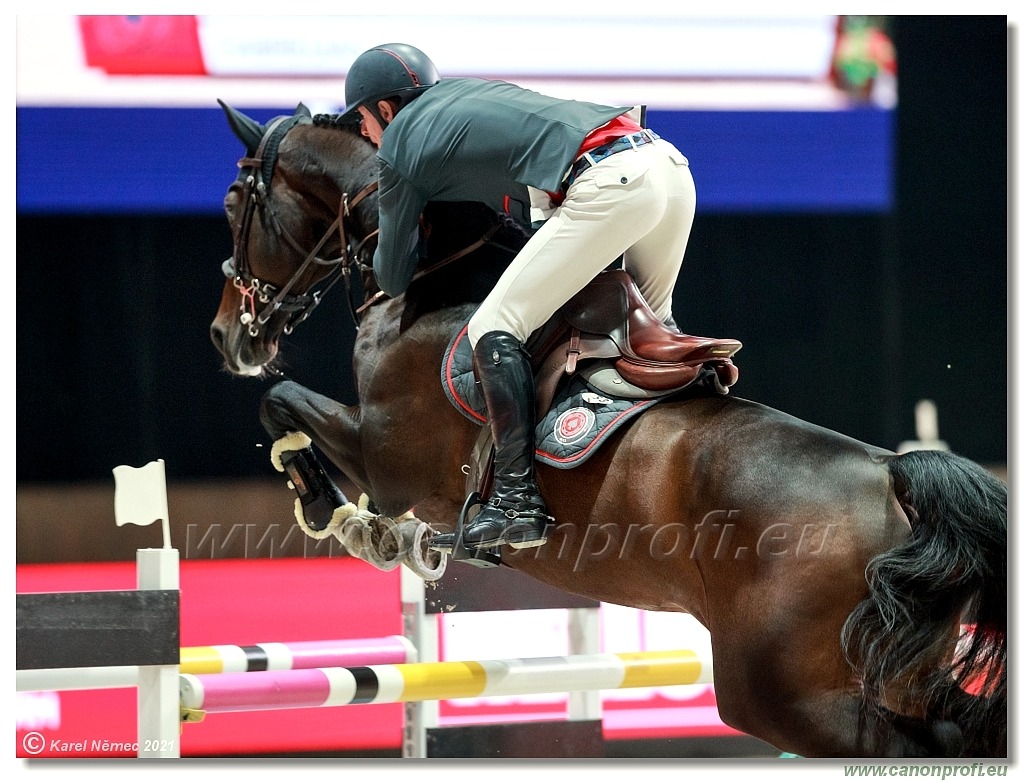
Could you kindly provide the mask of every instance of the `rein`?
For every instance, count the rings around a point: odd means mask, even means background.
[[[468,246],[437,262],[415,273],[410,280],[410,284],[475,251],[491,240],[501,227],[501,223],[497,223],[490,228],[477,240]],[[384,291],[379,291],[368,299],[355,311],[358,316],[367,309],[389,297]]]

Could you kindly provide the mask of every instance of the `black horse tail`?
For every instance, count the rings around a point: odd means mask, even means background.
[[[943,451],[915,451],[892,458],[888,464],[896,497],[911,521],[913,533],[909,541],[872,559],[865,570],[871,594],[849,615],[842,632],[843,650],[860,675],[865,705],[875,718],[888,712],[890,724],[899,721],[892,712],[907,713],[923,703],[926,723],[932,726],[955,724],[960,734],[945,742],[933,731],[933,742],[966,756],[1006,757],[1007,709],[1006,633],[1007,623],[1007,485],[975,462]]]

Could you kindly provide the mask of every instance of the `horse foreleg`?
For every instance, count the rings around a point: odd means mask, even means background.
[[[341,404],[321,394],[316,393],[292,381],[282,381],[268,390],[262,399],[260,411],[261,423],[276,443],[292,433],[303,433],[339,469],[361,489],[368,485],[360,449],[360,407]]]
[[[343,405],[290,381],[284,381],[271,388],[263,397],[260,412],[261,422],[274,440],[271,458],[276,469],[287,473],[301,505],[297,510],[298,521],[314,537],[325,535],[337,509],[349,506],[349,501],[328,475],[311,447],[314,443],[329,459],[359,485],[358,432],[358,409]],[[356,510],[353,506],[347,511],[349,515]]]
[[[390,519],[377,513],[365,495],[357,505],[349,501],[327,474],[313,449],[314,445],[361,490],[368,493],[369,482],[360,444],[361,416],[359,407],[344,405],[291,381],[283,381],[270,389],[263,397],[260,412],[261,422],[274,441],[271,457],[275,467],[287,474],[297,494],[296,520],[306,533],[315,539],[335,535],[349,552],[383,570],[390,570],[402,561],[425,580],[435,580],[443,574],[447,561],[426,549],[426,524],[406,513]]]

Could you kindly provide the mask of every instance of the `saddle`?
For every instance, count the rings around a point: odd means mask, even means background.
[[[525,347],[533,358],[539,417],[548,410],[559,386],[582,367],[586,368],[587,381],[600,392],[622,398],[652,398],[673,394],[689,386],[699,379],[711,381],[719,393],[725,393],[738,381],[739,371],[731,359],[743,345],[734,339],[718,339],[682,334],[661,321],[645,301],[630,274],[623,270],[608,270],[603,272],[561,308],[546,326],[533,335]]]
[[[618,428],[653,405],[693,386],[724,394],[737,382],[739,373],[731,358],[742,346],[739,341],[684,335],[660,321],[643,298],[630,274],[622,270],[609,270],[602,273],[558,311],[551,321],[532,335],[524,348],[531,357],[537,393],[536,459],[558,469],[570,469],[586,461]],[[467,468],[467,499],[458,520],[451,556],[480,567],[494,567],[502,562],[498,550],[469,550],[460,545],[461,531],[471,508],[489,495],[493,479],[493,452],[490,426],[486,426],[486,405],[475,381],[466,325],[452,340],[445,355],[442,373],[445,394],[459,411],[482,427]]]

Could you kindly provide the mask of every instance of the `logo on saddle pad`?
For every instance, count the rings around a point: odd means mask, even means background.
[[[553,429],[553,435],[558,442],[563,445],[571,445],[587,437],[596,422],[596,417],[593,411],[587,408],[575,407],[560,414],[556,420]]]
[[[615,430],[659,400],[654,398],[641,400],[611,398],[590,387],[581,377],[575,376],[555,395],[549,410],[543,413],[536,430],[536,458],[541,462],[562,469],[569,469],[586,461]],[[445,392],[450,402],[465,416],[479,425],[487,424],[486,405],[472,370],[472,353],[464,326],[450,343],[445,355],[441,375]]]

